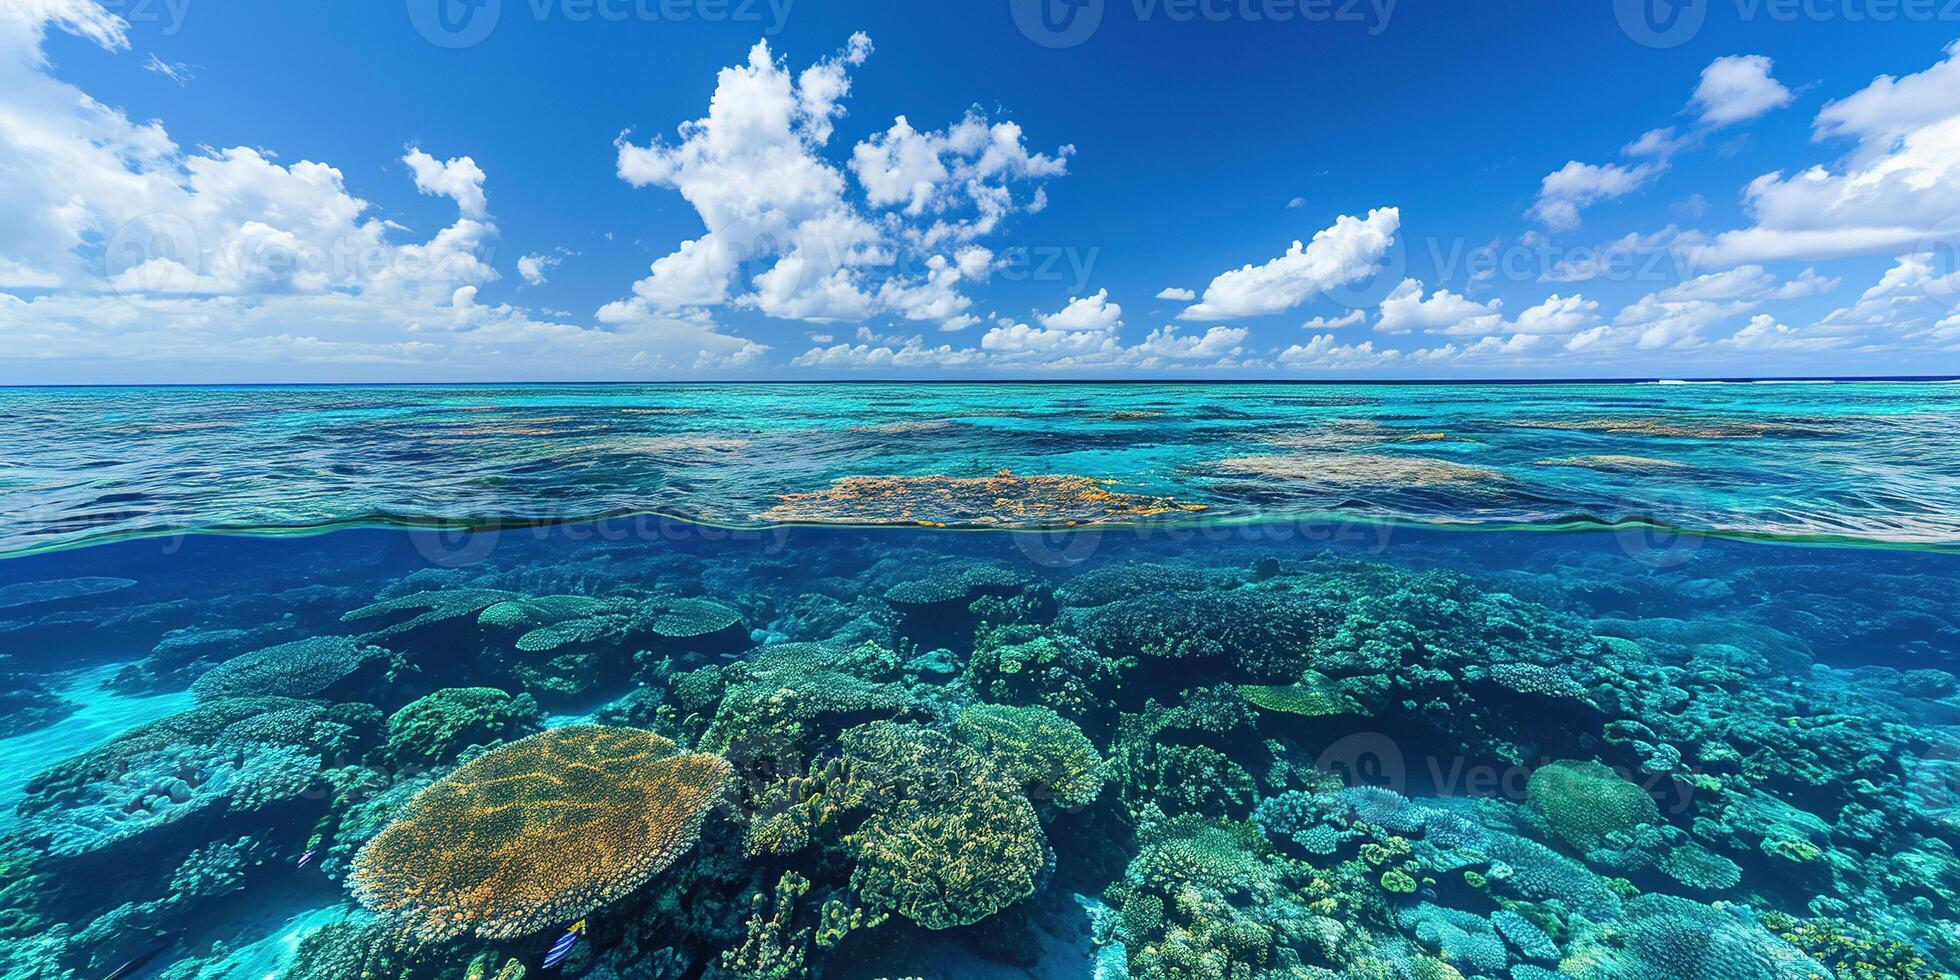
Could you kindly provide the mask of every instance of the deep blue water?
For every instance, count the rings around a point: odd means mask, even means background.
[[[544,389],[16,392],[1,437],[9,518],[0,587],[0,975],[226,977],[531,976],[580,919],[564,977],[1810,978],[1947,976],[1960,961],[1960,571],[1947,395],[1909,386],[1457,390],[1044,388],[1018,389]],[[1613,419],[1545,430],[1517,419]]]

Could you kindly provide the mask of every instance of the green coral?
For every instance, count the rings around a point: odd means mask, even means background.
[[[493,688],[444,688],[408,704],[389,718],[386,754],[396,764],[433,764],[453,759],[458,752],[472,745],[491,745],[520,738],[540,730],[542,717],[536,701],[528,695],[513,696]]]
[[[965,679],[987,700],[999,703],[1045,706],[1092,732],[1107,728],[1111,702],[1121,687],[1123,670],[1134,665],[1134,660],[1106,658],[1076,636],[1025,627],[1011,627],[982,634],[966,664]]]
[[[1542,766],[1530,776],[1527,786],[1527,800],[1561,838],[1583,853],[1607,845],[1609,834],[1628,834],[1641,825],[1661,822],[1659,807],[1645,789],[1624,779],[1612,769],[1598,762],[1564,760]]]
[[[649,626],[650,632],[662,637],[679,640],[697,638],[737,629],[743,624],[740,612],[723,604],[703,599],[682,599],[669,602]]]
[[[857,860],[850,879],[851,890],[867,908],[899,914],[930,930],[974,924],[1031,895],[1047,858],[1046,843],[1033,808],[1012,784],[1000,778],[979,754],[940,733],[922,727],[876,722],[847,731],[841,740],[844,753],[859,770],[857,794],[872,813],[846,840]]]
[[[1035,799],[1052,799],[1065,807],[1085,807],[1094,802],[1102,789],[1101,758],[1081,729],[1048,708],[981,704],[962,712],[953,730],[955,738],[999,762],[1005,772],[1033,790],[1031,794]]]
[[[1285,686],[1239,685],[1238,692],[1249,702],[1267,711],[1311,717],[1320,717],[1358,713],[1364,710],[1359,702],[1345,691],[1340,683],[1309,669],[1299,681]]]

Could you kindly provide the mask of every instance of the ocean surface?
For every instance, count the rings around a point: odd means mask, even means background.
[[[1960,386],[1847,384],[1389,385],[806,385],[0,389],[0,978],[338,978],[980,978],[1860,980],[1954,976],[1960,942]]]

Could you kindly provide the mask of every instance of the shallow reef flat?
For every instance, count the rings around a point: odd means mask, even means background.
[[[85,980],[122,970],[173,980],[514,980],[542,974],[570,978],[1144,980],[1894,980],[1951,977],[1960,957],[1960,554],[1746,542],[1654,532],[1479,532],[1309,522],[963,532],[916,527],[792,527],[758,531],[625,520],[465,533],[362,529],[310,537],[135,540],[0,561],[0,646],[15,734],[0,749],[0,977]],[[800,501],[896,521],[1019,493],[1021,478],[992,477],[978,493],[937,480]]]
[[[1172,527],[1217,520],[1281,522],[1328,515],[1405,523],[1506,527],[1656,525],[1697,532],[1923,545],[1960,542],[1960,385],[1841,383],[1836,384],[1306,385],[614,385],[0,390],[0,484],[11,504],[0,528],[0,554],[29,553],[132,537],[218,531],[274,533],[358,526],[505,526],[648,514],[741,528],[818,521],[1005,527],[1146,521]],[[118,441],[112,465],[92,452],[105,432]],[[1002,470],[1019,481],[989,493]]]

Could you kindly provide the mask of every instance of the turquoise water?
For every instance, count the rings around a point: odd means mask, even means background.
[[[5,499],[0,552],[29,551],[131,535],[207,530],[273,530],[387,523],[579,520],[611,515],[658,514],[739,527],[837,516],[834,510],[781,509],[783,494],[820,492],[851,476],[1070,476],[1112,481],[1109,490],[1203,508],[1204,520],[1289,520],[1312,514],[1489,526],[1646,522],[1695,531],[1901,543],[1960,542],[1960,387],[1950,383],[1515,385],[839,385],[244,388],[0,390],[0,489]],[[967,523],[1040,524],[1043,520],[967,514]],[[873,509],[856,517],[881,524],[903,515]]]
[[[1960,544],[1954,389],[1940,384],[1545,386],[920,386],[98,389],[0,391],[6,558],[0,560],[0,976],[226,978],[1086,978],[1616,980],[1949,977],[1960,962]]]

